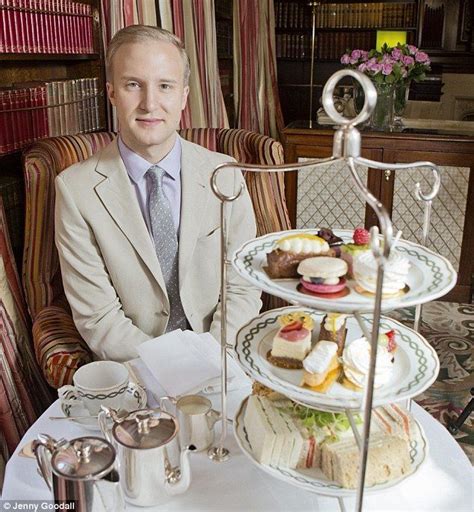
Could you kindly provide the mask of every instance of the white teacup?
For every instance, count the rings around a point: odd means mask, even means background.
[[[71,401],[75,401],[80,400],[92,416],[97,415],[102,405],[116,409],[121,409],[129,384],[129,375],[128,371],[124,365],[120,363],[111,361],[97,361],[85,365],[79,368],[75,373],[73,377],[73,386],[69,385],[61,387],[58,391],[59,396],[64,400]]]

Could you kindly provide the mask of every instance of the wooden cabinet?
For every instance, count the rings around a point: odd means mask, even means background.
[[[441,171],[441,190],[433,205],[429,247],[445,256],[451,261],[458,272],[457,286],[444,299],[460,302],[471,302],[474,264],[474,134],[467,135],[415,131],[408,133],[362,132],[362,157],[387,163],[407,163],[417,161],[430,161],[438,165]],[[369,227],[377,223],[374,212],[361,201],[351,185],[351,179],[346,168],[331,165],[325,166],[323,171],[301,171],[297,173],[286,173],[287,199],[292,225],[298,228],[323,226],[349,228],[364,224]],[[430,172],[406,170],[394,172],[371,169],[359,169],[362,178],[372,192],[380,199],[391,215],[396,229],[402,229],[404,238],[421,241],[422,207],[413,195],[415,183],[419,182],[427,190],[430,178]],[[283,138],[286,162],[297,162],[305,158],[326,158],[331,156],[334,130],[325,128],[300,128],[295,124],[284,129]]]

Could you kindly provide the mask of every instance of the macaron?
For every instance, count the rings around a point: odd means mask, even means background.
[[[348,271],[348,264],[343,260],[338,258],[326,257],[314,257],[303,260],[298,266],[297,271],[302,277],[300,281],[302,287],[311,292],[326,294],[336,293],[342,291],[346,285],[346,281],[344,277]]]

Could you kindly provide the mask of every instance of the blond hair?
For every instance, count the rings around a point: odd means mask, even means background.
[[[189,82],[190,70],[190,62],[182,41],[175,35],[164,29],[152,26],[144,25],[131,25],[118,31],[109,43],[106,54],[106,72],[107,80],[110,80],[112,76],[112,70],[113,58],[118,49],[125,44],[136,43],[150,41],[160,41],[170,43],[178,49],[184,64],[184,85],[187,86]]]

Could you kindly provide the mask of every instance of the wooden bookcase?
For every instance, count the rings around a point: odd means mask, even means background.
[[[474,73],[474,40],[471,20],[474,13],[474,3],[466,0],[368,0],[364,2],[347,0],[314,0],[275,0],[278,77],[281,104],[286,124],[298,120],[315,120],[323,87],[329,77],[342,66],[339,60],[346,49],[362,48],[367,50],[375,47],[377,29],[402,30],[407,31],[407,41],[427,51],[431,59],[431,75],[440,77],[444,73]],[[439,101],[441,93],[439,82],[413,84],[410,93],[410,98],[416,100]],[[309,111],[310,99],[313,10],[315,23],[315,56],[313,74],[313,103],[311,116]]]
[[[316,113],[320,105],[319,101],[323,87],[329,76],[342,67],[340,59],[347,49],[360,49],[369,50],[375,47],[377,30],[382,29],[407,31],[407,43],[418,44],[418,30],[421,0],[366,1],[362,2],[343,0],[309,2],[305,0],[275,0],[276,45],[279,91],[285,123],[310,118],[311,60],[314,22],[314,54],[312,119],[316,119]]]
[[[99,0],[77,0],[82,3],[91,5],[93,10],[93,32],[95,53],[89,54],[44,54],[22,53],[0,53],[0,64],[2,71],[0,75],[0,87],[9,87],[13,84],[25,82],[99,77],[99,127],[106,127],[105,71],[104,58],[100,35],[101,25]],[[0,192],[5,208],[10,237],[18,267],[20,270],[23,246],[24,224],[24,189],[21,156],[21,149],[5,155],[0,155]]]

